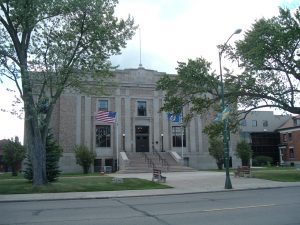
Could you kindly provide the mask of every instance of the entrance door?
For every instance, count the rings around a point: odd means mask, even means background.
[[[136,152],[149,152],[149,127],[147,126],[136,126],[135,130],[136,132]]]

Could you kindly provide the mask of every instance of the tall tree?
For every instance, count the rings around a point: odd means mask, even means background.
[[[126,41],[132,37],[136,28],[133,20],[130,16],[126,20],[115,18],[114,9],[118,1],[112,0],[0,0],[0,73],[15,82],[17,88],[24,103],[26,144],[28,148],[33,168],[33,184],[37,186],[47,184],[45,157],[45,144],[50,120],[55,103],[66,88],[84,91],[88,90],[86,85],[93,77],[95,86],[101,88],[101,81],[107,77],[111,68],[109,56],[120,53],[121,48],[126,46]]]
[[[216,116],[216,112],[221,112],[221,106],[220,101],[222,96],[221,94],[220,83],[218,75],[214,73],[211,68],[211,63],[201,57],[194,60],[189,59],[187,63],[183,62],[178,62],[177,72],[177,76],[169,75],[164,75],[157,83],[157,89],[165,91],[164,104],[161,109],[163,111],[167,111],[176,113],[180,113],[184,106],[188,106],[189,109],[185,115],[184,121],[187,123],[193,116],[201,114],[208,117],[208,120],[213,120]],[[235,128],[238,121],[236,118],[236,97],[234,96],[229,99],[228,96],[226,103],[231,108],[231,112],[229,118],[231,130]],[[218,136],[222,130],[221,124],[217,123],[209,123],[204,132],[210,136]],[[222,118],[220,118],[220,122],[222,122]]]
[[[236,47],[228,46],[218,46],[225,51],[227,57],[239,65],[241,73],[237,74],[227,69],[224,75],[225,89],[224,95],[226,104],[231,107],[231,128],[235,128],[238,122],[237,118],[238,114],[237,108],[246,112],[256,109],[266,107],[278,108],[293,113],[300,114],[300,13],[298,8],[293,14],[287,9],[279,8],[279,15],[269,19],[262,18],[254,23],[250,30],[246,32],[243,40],[236,42]],[[187,63],[179,62],[177,70],[178,76],[165,76],[160,79],[157,84],[157,89],[165,91],[165,101],[161,110],[168,111],[179,112],[184,105],[190,105],[190,111],[186,118],[187,121],[196,114],[210,113],[210,110],[220,112],[220,101],[221,97],[219,76],[211,70],[211,64],[203,58],[199,58],[195,60],[190,59]],[[214,124],[210,124],[205,133],[213,133],[217,131]],[[248,113],[243,113],[245,117]],[[214,115],[209,119],[214,119]]]
[[[251,28],[246,32],[243,40],[236,42],[236,48],[228,48],[227,54],[234,62],[238,61],[240,66],[243,71],[239,76],[228,76],[226,81],[230,84],[227,88],[227,95],[236,96],[240,105],[249,110],[264,107],[273,107],[282,109],[291,113],[300,114],[300,105],[299,101],[300,95],[300,14],[297,8],[293,14],[290,10],[279,8],[279,15],[269,19],[262,18],[254,23]]]

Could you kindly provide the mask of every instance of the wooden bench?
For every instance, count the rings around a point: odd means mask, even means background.
[[[161,170],[155,169],[153,169],[153,175],[152,173],[153,177],[152,175],[152,181],[156,181],[155,180],[158,182],[162,182],[165,183],[166,181],[166,177],[161,175]]]
[[[235,177],[242,177],[240,176],[247,177],[251,177],[251,170],[250,166],[239,166],[235,172]]]

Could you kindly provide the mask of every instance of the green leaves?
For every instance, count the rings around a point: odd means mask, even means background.
[[[300,97],[300,59],[296,52],[300,50],[300,22],[299,9],[292,15],[290,10],[280,9],[280,15],[269,19],[262,18],[254,23],[250,30],[246,32],[244,39],[236,43],[236,50],[232,49],[228,53],[231,59],[237,59],[242,66],[243,72],[238,76],[230,78],[230,85],[226,86],[229,91],[229,95],[238,97],[239,106],[244,108],[271,107],[279,108],[299,115],[300,111],[299,101]]]
[[[89,150],[87,146],[83,145],[76,145],[74,148],[75,155],[77,163],[78,164],[83,167],[83,171],[85,174],[88,173],[90,166],[93,162],[96,156],[96,153],[92,151]]]
[[[165,91],[165,103],[161,110],[166,111],[171,111],[175,113],[179,113],[185,105],[191,105],[190,112],[197,114],[208,110],[208,108],[216,102],[214,97],[218,96],[218,88],[219,82],[213,72],[211,72],[210,63],[203,58],[199,58],[195,60],[188,60],[188,63],[180,62],[179,61],[177,69],[178,75],[176,76],[172,76],[166,75],[159,80],[157,84],[157,89]]]

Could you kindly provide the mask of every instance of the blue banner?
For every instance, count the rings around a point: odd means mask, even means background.
[[[168,113],[167,115],[168,117],[168,121],[171,122],[181,122],[181,114],[177,113],[177,114]]]

